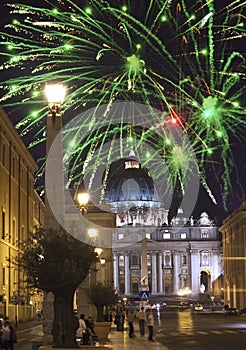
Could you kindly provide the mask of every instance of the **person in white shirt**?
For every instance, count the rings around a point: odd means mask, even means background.
[[[82,339],[80,340],[81,344],[84,344],[85,342],[86,330],[87,328],[85,320],[85,314],[81,314],[79,320],[79,326],[77,330],[76,331],[76,337]]]
[[[138,312],[136,316],[137,317],[139,321],[140,335],[141,337],[144,336],[145,332],[145,327],[146,315],[144,307],[141,307],[141,308]]]

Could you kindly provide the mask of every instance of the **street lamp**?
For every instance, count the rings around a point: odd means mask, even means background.
[[[45,88],[45,93],[48,101],[48,105],[53,119],[60,113],[60,109],[65,97],[66,90],[64,86],[60,84],[47,84]]]
[[[89,194],[86,192],[79,192],[77,195],[77,201],[79,205],[79,209],[81,212],[83,216],[86,212],[87,211],[86,206],[88,204],[89,198]]]
[[[45,87],[45,94],[48,102],[49,114],[47,114],[46,125],[46,161],[45,184],[45,203],[44,222],[45,228],[54,228],[59,229],[60,225],[58,219],[63,221],[65,212],[64,205],[65,200],[64,197],[64,185],[63,160],[62,129],[62,123],[61,106],[64,100],[65,94],[65,86],[58,84],[47,84]],[[45,327],[43,327],[43,342],[46,344],[52,342],[53,338],[51,332],[53,320],[53,301],[51,293],[49,293],[44,295],[43,306],[43,314],[45,321]],[[56,144],[55,151],[50,153],[52,146],[54,143]],[[50,170],[50,164],[55,167],[56,171]],[[56,210],[56,213],[53,212],[52,208]]]

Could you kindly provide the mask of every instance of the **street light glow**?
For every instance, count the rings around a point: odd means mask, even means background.
[[[62,84],[47,84],[45,87],[45,93],[49,104],[56,104],[61,105],[63,102],[65,97],[66,89]]]
[[[84,206],[88,203],[89,199],[89,194],[86,192],[81,192],[77,194],[77,198],[79,205],[83,207]]]
[[[88,228],[88,233],[91,239],[96,239],[97,235],[97,230],[94,228],[90,228],[89,230]]]

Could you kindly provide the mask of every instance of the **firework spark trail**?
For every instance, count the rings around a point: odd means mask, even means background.
[[[40,94],[47,82],[58,81],[66,85],[68,92],[64,108],[64,123],[67,115],[74,116],[93,106],[93,112],[85,118],[83,125],[76,125],[76,135],[72,148],[69,132],[64,135],[65,153],[65,162],[72,158],[69,182],[77,181],[79,168],[84,173],[90,166],[94,175],[101,161],[110,164],[109,154],[113,157],[114,151],[104,155],[103,144],[111,139],[113,148],[115,136],[120,139],[120,154],[125,156],[126,148],[124,140],[127,135],[127,125],[131,125],[131,133],[135,139],[133,145],[141,152],[144,141],[153,147],[153,155],[157,152],[163,156],[169,167],[169,185],[178,182],[184,189],[184,178],[191,160],[186,144],[170,136],[169,121],[174,122],[172,130],[175,134],[175,125],[183,130],[184,135],[188,136],[196,156],[201,180],[213,201],[216,201],[206,178],[206,168],[213,164],[213,156],[220,154],[221,166],[218,182],[222,181],[222,195],[224,204],[231,187],[230,178],[233,159],[230,145],[233,138],[241,139],[242,131],[245,126],[245,110],[242,99],[245,93],[245,56],[233,46],[233,39],[241,40],[245,37],[243,9],[245,3],[236,0],[222,6],[219,1],[209,0],[194,1],[184,0],[151,0],[147,6],[146,1],[126,1],[124,7],[116,0],[101,1],[91,0],[89,6],[81,7],[76,1],[44,0],[44,7],[28,6],[28,1],[22,0],[23,4],[10,4],[9,9],[17,18],[7,25],[2,35],[2,56],[5,62],[0,67],[4,74],[8,74],[10,78],[1,82],[1,103],[8,108],[17,108],[22,101],[28,111],[34,105],[35,109],[16,123],[16,127],[25,139],[31,132],[35,136],[29,147],[35,147],[45,141],[45,121],[46,108]],[[156,122],[153,130],[162,124],[162,133],[155,134],[136,128],[133,115],[126,123],[123,117],[118,126],[114,126],[114,115],[110,118],[108,127],[95,128],[93,124],[98,125],[98,110],[101,105],[107,105],[103,119],[110,113],[113,104],[119,101],[137,102],[156,107],[163,113],[151,115]],[[79,139],[80,132],[85,125],[90,130],[86,140]],[[41,160],[40,175],[45,167]],[[166,144],[167,139],[172,140],[171,145]],[[96,159],[91,165],[91,160],[96,154]],[[168,176],[166,169],[162,176]]]

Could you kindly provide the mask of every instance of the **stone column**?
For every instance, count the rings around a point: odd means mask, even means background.
[[[212,261],[210,265],[211,265],[212,277],[210,281],[210,284],[209,289],[211,292],[212,293],[217,293],[215,292],[217,291],[213,290],[212,279],[213,281],[217,280],[220,274],[219,256],[219,251],[218,249],[214,249],[213,251],[212,249]]]
[[[64,224],[65,212],[64,182],[63,163],[63,155],[62,132],[61,134],[62,126],[62,116],[58,112],[54,114],[49,112],[46,122],[46,161],[45,184],[45,200],[44,223],[44,227],[46,230],[50,228],[59,230],[61,224]],[[53,305],[54,297],[52,293],[49,293],[44,296],[43,305],[43,344],[52,344],[53,338],[51,332],[53,324],[54,314],[54,309]]]
[[[199,260],[198,249],[192,249],[190,250],[191,256],[191,273],[192,271],[191,278],[191,286],[192,294],[196,294],[199,295],[200,291],[200,285],[199,281],[200,267]]]
[[[152,252],[151,254],[152,260],[152,294],[156,294],[157,292],[157,277],[156,260],[156,252]]]
[[[159,274],[158,283],[158,292],[162,294],[164,292],[163,283],[163,271],[162,266],[163,268],[162,252],[159,252],[158,255],[158,276]]]
[[[173,251],[173,293],[176,294],[177,294],[179,287],[179,278],[178,274],[179,270],[179,251]]]
[[[130,294],[130,278],[129,261],[129,253],[126,253],[125,258],[125,294]]]

